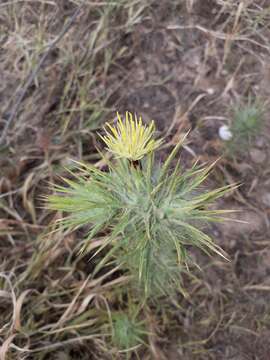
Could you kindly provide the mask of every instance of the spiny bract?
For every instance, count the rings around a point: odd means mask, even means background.
[[[65,180],[69,187],[61,186],[56,186],[58,194],[49,197],[49,208],[60,210],[70,213],[67,217],[61,221],[62,226],[74,229],[86,225],[90,225],[89,233],[84,243],[80,245],[82,251],[87,251],[92,239],[99,237],[103,240],[101,249],[107,247],[108,251],[95,270],[99,271],[108,261],[113,261],[125,271],[131,275],[131,288],[143,293],[143,298],[158,296],[162,294],[170,294],[177,289],[181,290],[180,281],[181,272],[193,261],[189,254],[190,245],[197,247],[208,253],[209,250],[225,257],[221,248],[206,234],[199,229],[207,223],[219,220],[219,215],[227,212],[220,210],[209,210],[208,206],[232,187],[227,186],[211,191],[202,191],[201,185],[207,177],[212,167],[204,168],[199,167],[195,164],[189,171],[182,172],[178,161],[171,172],[170,165],[182,143],[179,143],[174,149],[162,166],[155,166],[153,152],[140,161],[142,167],[135,167],[126,159],[118,159],[114,162],[107,161],[109,171],[104,172],[92,166],[79,164],[79,175],[74,171],[75,180]]]
[[[155,128],[154,121],[151,122],[149,126],[143,125],[141,116],[138,120],[136,113],[134,116],[131,112],[126,112],[126,117],[124,123],[121,118],[121,117],[117,111],[118,122],[115,127],[111,126],[108,122],[104,128],[106,135],[104,136],[100,136],[107,146],[108,150],[119,158],[126,158],[132,161],[136,161],[141,159],[147,154],[155,150],[162,142],[162,140],[155,140],[152,138]]]

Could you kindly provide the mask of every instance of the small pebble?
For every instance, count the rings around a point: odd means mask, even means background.
[[[259,137],[261,138],[256,139],[256,147],[260,148],[264,148],[266,144],[265,143],[265,139],[263,137]]]
[[[222,125],[219,129],[219,135],[222,140],[227,141],[231,140],[233,136],[232,132],[231,132],[229,127],[226,125]]]
[[[209,88],[206,90],[209,95],[214,95],[215,91],[215,89],[213,88]]]
[[[250,156],[253,162],[259,164],[261,164],[265,162],[266,158],[266,154],[262,150],[256,149],[251,149],[250,152]]]

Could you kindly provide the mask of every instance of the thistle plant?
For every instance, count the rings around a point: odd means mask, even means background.
[[[105,159],[109,171],[101,171],[93,165],[78,163],[71,172],[74,179],[64,179],[65,186],[55,185],[56,194],[48,197],[48,206],[52,209],[64,211],[68,215],[59,221],[62,226],[73,230],[88,224],[89,231],[81,247],[81,252],[86,252],[92,239],[100,236],[103,244],[98,251],[106,247],[108,251],[99,264],[96,271],[109,261],[114,262],[131,276],[131,288],[143,295],[142,299],[164,294],[170,294],[181,287],[180,276],[193,262],[190,252],[190,247],[196,247],[208,254],[215,253],[225,258],[224,252],[202,229],[207,223],[220,220],[222,214],[227,211],[209,209],[210,204],[229,190],[229,185],[215,190],[203,191],[202,186],[213,166],[202,167],[195,164],[184,173],[181,169],[180,162],[175,159],[184,139],[179,142],[163,164],[155,164],[155,151],[163,140],[153,140],[154,128],[153,122],[148,126],[142,124],[142,120],[127,112],[124,122],[118,113],[118,122],[116,126],[106,124],[105,135],[101,137],[115,157],[112,161]]]
[[[227,149],[230,154],[236,153],[247,148],[262,129],[263,123],[264,118],[263,117],[265,109],[264,105],[258,101],[252,101],[250,99],[246,105],[239,106],[234,109],[233,116],[233,120],[231,125],[229,129],[232,135],[230,140],[227,143]]]
[[[144,338],[147,333],[144,322],[136,320],[136,312],[132,314],[127,314],[124,312],[113,313],[112,320],[112,342],[119,350],[126,351],[134,349],[143,344],[144,344]],[[130,309],[128,313],[131,313]]]

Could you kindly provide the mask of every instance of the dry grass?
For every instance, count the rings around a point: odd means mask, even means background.
[[[105,166],[94,148],[100,145],[95,132],[117,110],[136,110],[157,121],[159,129],[168,140],[162,151],[166,151],[189,128],[193,128],[182,159],[183,167],[198,157],[202,162],[217,159],[223,152],[223,145],[218,138],[217,129],[222,123],[231,123],[231,109],[251,97],[265,101],[269,98],[270,21],[270,1],[172,0],[167,2],[135,0],[95,1],[78,0],[18,1],[13,0],[0,3],[0,99],[1,105],[0,130],[2,135],[0,153],[0,359],[109,359],[126,358],[126,354],[117,350],[111,339],[111,323],[114,313],[127,308],[127,300],[123,294],[128,279],[116,268],[106,267],[96,275],[92,275],[96,263],[77,256],[78,244],[84,238],[84,231],[49,233],[48,229],[62,213],[53,214],[44,208],[40,197],[50,192],[48,183],[55,183],[64,172],[63,167],[71,167],[70,159],[89,161],[100,167]],[[247,150],[244,159],[231,160],[223,158],[213,180],[220,185],[239,182],[244,184],[219,207],[239,207],[242,211],[241,219],[248,221],[249,226],[216,227],[209,230],[230,255],[231,263],[215,261],[208,262],[195,251],[194,255],[204,270],[185,280],[187,298],[164,299],[163,304],[150,304],[138,314],[145,320],[149,332],[147,341],[132,356],[142,359],[267,359],[269,346],[269,245],[267,239],[269,232],[269,166],[269,130],[266,123],[266,130]],[[256,162],[248,155],[254,146],[266,160]],[[66,27],[80,5],[81,7],[70,26]],[[91,245],[93,250],[101,244],[96,239]]]

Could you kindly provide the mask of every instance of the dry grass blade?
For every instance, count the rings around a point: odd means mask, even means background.
[[[11,344],[16,335],[14,334],[12,335],[10,335],[3,343],[0,348],[0,360],[7,360],[7,357],[6,357],[9,350]]]
[[[56,328],[60,326],[63,326],[64,323],[69,320],[69,318],[73,316],[72,312],[75,304],[82,292],[85,288],[86,287],[90,277],[89,275],[87,278],[79,288],[77,293],[70,303],[66,310],[58,321],[53,328]]]
[[[31,85],[41,68],[47,57],[54,47],[63,37],[75,22],[76,18],[80,15],[83,4],[78,8],[59,34],[52,42],[41,58],[39,62],[35,68],[28,77],[24,85],[17,90],[18,96],[12,108],[10,115],[7,120],[1,135],[0,140],[0,145],[2,145],[6,137],[7,132],[11,124],[15,118],[28,89]]]
[[[26,297],[32,290],[33,289],[27,289],[29,290],[25,290],[22,294],[21,293],[16,302],[15,310],[14,308],[15,318],[13,319],[13,323],[12,328],[16,331],[20,331],[21,329],[21,312],[23,303]]]

